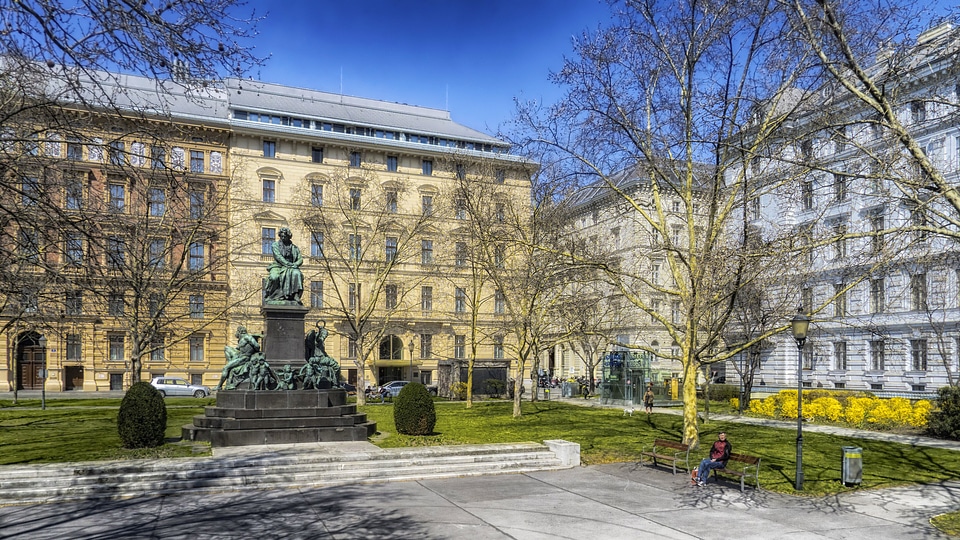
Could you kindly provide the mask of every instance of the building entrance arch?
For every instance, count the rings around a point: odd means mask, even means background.
[[[17,390],[41,390],[43,386],[43,380],[40,375],[44,365],[44,352],[39,343],[40,335],[36,332],[31,331],[22,333],[18,336],[16,353],[17,363],[16,371],[17,377],[16,386]]]

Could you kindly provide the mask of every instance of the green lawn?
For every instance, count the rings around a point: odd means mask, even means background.
[[[626,418],[620,409],[589,408],[555,402],[524,403],[524,416],[513,419],[511,402],[478,402],[469,410],[462,402],[437,403],[438,422],[433,436],[415,438],[394,433],[391,404],[372,404],[361,408],[378,426],[380,433],[372,440],[381,447],[397,447],[451,444],[534,441],[565,439],[580,444],[584,464],[638,461],[642,445],[648,445],[656,438],[680,439],[681,417],[673,415],[654,415],[651,424],[641,412]],[[192,447],[170,443],[160,449],[135,451],[121,449],[115,424],[119,399],[56,400],[48,401],[48,410],[40,411],[38,401],[22,400],[16,408],[8,401],[0,401],[0,464],[35,463],[151,457],[192,456]],[[840,485],[841,446],[863,447],[863,489],[914,483],[924,483],[960,477],[960,452],[854,439],[806,432],[804,436],[805,494],[825,494],[854,490]],[[795,430],[710,421],[700,429],[704,448],[693,453],[692,461],[699,461],[719,430],[726,430],[736,452],[761,456],[761,482],[763,489],[793,494],[795,466]],[[178,439],[182,425],[190,422],[213,399],[168,398],[168,439]]]

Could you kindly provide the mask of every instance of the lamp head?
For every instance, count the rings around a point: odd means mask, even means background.
[[[41,336],[38,340],[38,345],[42,348],[46,348],[47,343],[47,339],[45,336]]]
[[[791,321],[792,332],[793,338],[799,342],[801,342],[806,339],[810,322],[810,318],[802,313],[802,307],[801,307]]]

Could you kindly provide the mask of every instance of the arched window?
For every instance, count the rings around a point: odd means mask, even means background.
[[[379,360],[402,360],[403,341],[395,335],[391,335],[386,337],[381,341],[380,345]]]

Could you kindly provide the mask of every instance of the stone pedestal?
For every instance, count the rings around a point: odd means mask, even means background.
[[[309,308],[299,305],[264,305],[260,308],[265,320],[265,332],[261,349],[267,361],[275,370],[285,365],[302,366],[305,362],[304,339],[305,335],[304,320]]]
[[[193,423],[182,427],[183,440],[208,441],[214,447],[342,441],[364,441],[376,432],[376,424],[367,420],[365,414],[357,413],[356,405],[346,403],[346,392],[342,389],[265,391],[239,390],[222,391],[217,394],[216,406],[206,407],[204,415],[194,417]]]

